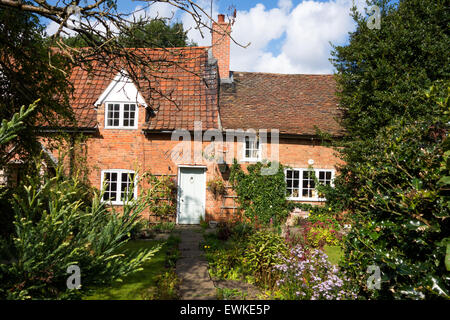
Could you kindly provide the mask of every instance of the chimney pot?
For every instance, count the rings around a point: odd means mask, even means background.
[[[225,21],[225,15],[223,14],[218,14],[218,23],[224,23]]]

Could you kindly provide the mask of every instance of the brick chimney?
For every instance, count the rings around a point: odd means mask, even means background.
[[[231,31],[231,24],[225,22],[225,15],[219,13],[217,22],[213,22],[212,31],[212,53],[214,58],[217,59],[219,74],[221,80],[228,80],[230,77],[230,39],[229,35]]]

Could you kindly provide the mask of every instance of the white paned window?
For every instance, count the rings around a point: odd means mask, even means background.
[[[243,160],[246,161],[259,161],[261,156],[261,146],[257,137],[245,137],[243,148],[243,152],[244,152],[243,156]]]
[[[313,178],[316,177],[318,182],[323,185],[331,185],[334,177],[334,170],[320,169],[302,169],[295,168],[291,169],[286,169],[285,173],[287,188],[287,195],[288,199],[292,200],[309,201],[324,201],[325,199],[319,197],[316,187],[316,180]]]
[[[106,107],[105,128],[122,128],[137,129],[137,105],[134,103],[106,103]]]
[[[114,170],[103,170],[102,172],[101,187],[105,186],[105,190],[102,201],[110,202],[116,205],[122,205],[128,195],[131,198],[129,199],[136,198],[137,194],[137,187],[135,183],[133,190],[130,189],[135,181],[135,172],[128,170],[112,169]]]

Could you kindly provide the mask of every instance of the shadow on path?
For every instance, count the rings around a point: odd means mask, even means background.
[[[217,296],[216,289],[212,280],[208,272],[208,262],[204,256],[204,252],[200,249],[200,243],[203,239],[200,226],[177,226],[177,228],[180,232],[180,242],[179,247],[181,255],[176,264],[176,272],[181,281],[180,288],[180,292],[181,300],[216,300]]]

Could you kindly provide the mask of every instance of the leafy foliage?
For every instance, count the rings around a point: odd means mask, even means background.
[[[124,47],[133,48],[149,48],[147,47],[158,48],[183,47],[196,44],[188,42],[187,31],[184,31],[182,23],[173,23],[172,25],[168,19],[158,18],[149,21],[140,20],[133,24],[127,31],[127,33],[122,33],[118,39],[118,43]],[[72,47],[84,47],[88,46],[89,41],[86,41],[86,35],[78,34],[75,36],[63,39],[64,43]],[[100,41],[101,38],[92,33],[91,37]]]
[[[1,210],[0,219],[0,256],[3,259],[11,259],[10,241],[9,236],[13,231],[14,227],[12,222],[14,218],[14,213],[9,200],[13,197],[14,189],[4,186],[0,186],[0,206]],[[22,106],[19,112],[14,114],[10,121],[3,119],[0,126],[0,150],[2,155],[6,154],[5,150],[9,145],[10,141],[17,137],[17,135],[23,131],[25,126],[24,120],[29,117],[36,107],[37,101],[36,101],[28,107]],[[8,157],[0,156],[0,169],[4,169],[5,171]]]
[[[261,169],[270,167],[270,163],[264,164],[260,162],[254,164],[248,165],[246,174],[242,169],[235,159],[231,169],[230,180],[237,195],[240,207],[244,212],[244,216],[252,222],[258,221],[264,225],[268,225],[272,222],[276,226],[281,224],[288,215],[288,203],[286,199],[286,185],[283,166],[279,164],[278,171],[273,175],[261,175]]]
[[[149,204],[149,209],[151,213],[158,217],[163,219],[168,220],[175,217],[176,213],[176,204],[177,188],[176,183],[172,177],[168,176],[157,176],[150,174],[146,174],[147,184],[148,182],[148,187],[145,191],[147,195],[151,200]]]
[[[243,263],[243,246],[233,245],[228,248],[211,249],[206,255],[209,261],[209,266],[211,275],[216,278],[223,279],[235,280],[239,280],[246,277],[246,272],[245,267]]]
[[[399,116],[412,120],[428,114],[429,110],[423,106],[422,90],[431,86],[435,80],[448,79],[450,72],[448,49],[450,45],[448,23],[449,17],[448,2],[444,0],[404,0],[397,3],[386,0],[370,0],[367,6],[376,5],[381,8],[381,28],[370,30],[364,17],[354,9],[353,16],[358,28],[350,34],[350,41],[348,45],[334,47],[332,61],[338,73],[337,77],[339,105],[344,111],[342,125],[352,138],[368,138],[374,136],[378,130]]]
[[[318,248],[323,249],[325,245],[330,245],[335,246],[340,245],[343,238],[342,230],[339,224],[335,220],[328,218],[321,218],[321,220],[306,218],[307,219],[301,218],[294,232],[288,226],[285,231],[285,239],[288,245],[292,247],[299,245],[309,249],[314,248]]]
[[[339,167],[339,175],[335,181],[335,189],[327,192],[328,205],[334,208],[340,207],[352,217],[352,228],[345,241],[345,257],[342,266],[354,280],[361,296],[366,298],[393,299],[426,299],[449,296],[450,284],[444,261],[449,232],[448,219],[449,215],[448,196],[444,185],[446,172],[445,153],[448,148],[448,82],[441,81],[448,79],[450,68],[448,52],[449,42],[447,1],[406,0],[393,3],[385,0],[368,2],[381,8],[381,29],[369,29],[363,16],[354,11],[353,16],[358,28],[350,36],[350,45],[335,48],[333,62],[338,72],[337,77],[340,106],[344,111],[341,123],[348,135],[337,144],[342,159],[345,164]],[[382,281],[380,290],[369,290],[367,283],[369,275],[366,271],[371,264],[381,269]],[[431,86],[431,91],[424,93]]]
[[[21,106],[31,104],[40,98],[40,103],[35,105],[35,110],[24,121],[24,132],[10,141],[16,146],[15,153],[24,156],[28,154],[37,155],[36,133],[33,129],[37,121],[55,126],[59,123],[59,119],[73,120],[71,109],[68,104],[68,100],[71,89],[67,75],[70,70],[70,63],[55,51],[51,51],[44,40],[44,28],[35,15],[13,8],[0,7],[0,89],[2,93],[0,97],[0,119],[11,119],[14,114],[20,111]]]
[[[118,254],[118,249],[128,241],[130,232],[139,220],[139,214],[148,206],[147,199],[141,197],[134,201],[125,201],[122,213],[109,212],[105,203],[100,201],[102,195],[96,194],[91,203],[84,203],[79,196],[86,191],[78,182],[76,177],[65,178],[61,165],[53,177],[42,173],[41,161],[36,161],[37,172],[42,174],[27,176],[22,191],[14,195],[14,223],[15,229],[11,251],[14,253],[13,259],[0,265],[0,297],[10,299],[39,299],[79,297],[88,287],[109,283],[139,270],[142,263],[149,259],[159,248],[141,251],[128,255]],[[70,265],[78,265],[81,270],[81,290],[69,290],[65,284],[69,275],[65,272]]]
[[[156,283],[155,287],[151,289],[146,291],[143,295],[144,299],[149,300],[175,300],[179,299],[179,294],[178,287],[179,289],[180,280],[174,270],[169,270],[158,276],[157,276],[155,281]]]
[[[423,119],[412,122],[401,120],[396,124],[385,127],[375,138],[369,141],[354,142],[352,152],[358,152],[363,161],[354,162],[350,157],[335,185],[340,193],[339,197],[327,197],[331,201],[343,201],[347,202],[354,221],[346,243],[346,262],[344,266],[357,281],[364,296],[374,298],[430,298],[434,296],[448,296],[450,285],[444,262],[445,252],[450,232],[448,221],[450,210],[447,195],[443,194],[438,182],[442,176],[442,165],[445,146],[448,139],[445,127],[450,119],[441,117],[437,119]],[[379,266],[383,275],[382,290],[369,291],[365,283],[367,276],[364,269],[373,264]],[[445,101],[448,109],[448,95]]]
[[[175,222],[161,222],[155,224],[150,227],[150,230],[163,233],[168,233],[172,232],[175,228]]]
[[[14,138],[16,138],[19,131],[23,130],[24,126],[24,120],[33,112],[36,107],[38,100],[37,100],[28,107],[22,106],[19,112],[14,114],[9,122],[5,119],[3,119],[1,124],[0,131],[0,145],[4,145]]]
[[[212,179],[207,182],[207,186],[208,190],[212,193],[215,199],[216,199],[226,194],[226,188],[224,180],[219,177],[215,177],[217,178]]]
[[[232,234],[232,228],[229,222],[219,222],[217,226],[217,236],[219,240],[221,240],[225,241],[229,239]]]
[[[287,254],[287,246],[282,237],[270,230],[260,230],[249,236],[244,254],[244,262],[250,274],[255,274],[259,280],[267,284],[271,284],[273,280],[272,273],[272,269],[276,264],[280,263],[280,259]]]
[[[210,269],[213,276],[223,279],[240,280],[245,280],[263,285],[271,286],[275,280],[272,275],[272,269],[274,265],[280,262],[280,254],[283,255],[287,253],[287,246],[282,237],[272,230],[268,229],[257,230],[246,226],[244,229],[240,223],[234,227],[229,226],[226,230],[230,233],[226,239],[220,238],[219,235],[209,235],[206,239],[206,244],[204,247],[207,251],[207,255],[210,265]]]
[[[184,47],[189,45],[187,34],[187,31],[184,31],[182,23],[176,23],[172,24],[166,19],[155,19],[148,22],[139,22],[132,27],[129,34],[125,37],[120,38],[120,42],[126,47],[137,47],[137,48],[150,46],[155,48],[176,47]]]

